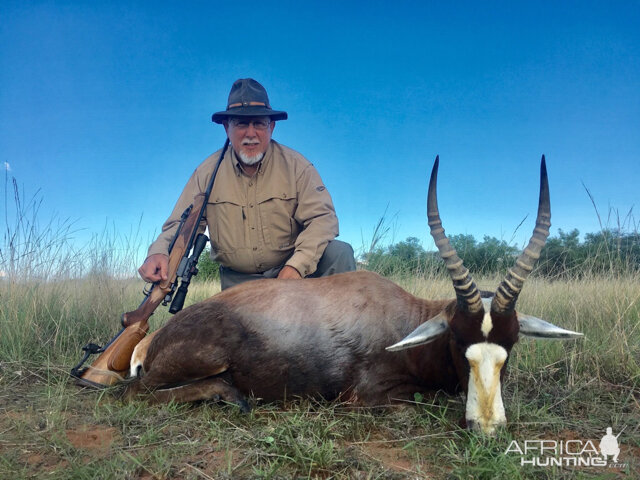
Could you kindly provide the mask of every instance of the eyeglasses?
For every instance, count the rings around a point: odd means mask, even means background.
[[[252,123],[254,129],[261,131],[265,130],[269,127],[271,122],[269,118],[248,120],[249,119],[233,118],[228,121],[233,127],[239,130],[247,130]]]

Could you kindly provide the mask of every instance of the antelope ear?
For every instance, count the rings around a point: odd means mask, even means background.
[[[549,339],[569,339],[583,337],[582,333],[566,330],[556,326],[546,321],[533,316],[517,313],[517,317],[519,322],[521,335]]]
[[[443,333],[449,328],[447,319],[443,312],[441,313],[419,326],[412,332],[399,342],[386,348],[387,351],[398,351],[426,344],[433,340],[438,336]]]

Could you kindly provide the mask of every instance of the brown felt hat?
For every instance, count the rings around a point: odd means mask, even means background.
[[[260,83],[253,79],[237,79],[233,84],[228,99],[227,110],[212,114],[212,121],[219,124],[223,123],[228,117],[243,116],[268,116],[273,120],[284,120],[288,118],[287,112],[281,111],[276,111],[271,109],[267,93],[265,89]]]

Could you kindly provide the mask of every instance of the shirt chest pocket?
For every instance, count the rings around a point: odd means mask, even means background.
[[[294,218],[297,207],[297,193],[283,189],[277,191],[264,192],[257,198],[260,217],[265,243],[268,243],[274,250],[291,250],[299,233],[301,228]]]
[[[207,206],[207,222],[209,226],[212,246],[216,252],[225,253],[233,253],[239,248],[246,247],[245,222],[245,217],[242,205],[229,200],[218,198],[210,200]]]

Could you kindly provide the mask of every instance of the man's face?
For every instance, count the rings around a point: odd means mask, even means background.
[[[227,135],[234,149],[238,154],[242,162],[248,165],[258,163],[262,158],[268,147],[275,124],[268,116],[261,116],[259,117],[231,117],[224,125]]]

